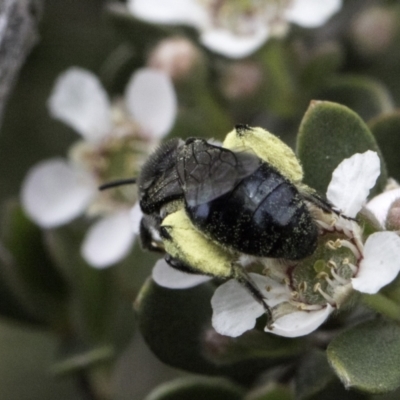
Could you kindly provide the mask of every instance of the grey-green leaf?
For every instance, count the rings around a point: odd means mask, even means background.
[[[273,382],[269,382],[268,384],[262,387],[256,389],[250,392],[246,395],[245,400],[294,400],[294,395],[292,391],[289,386],[285,386],[282,384],[277,384]]]
[[[66,282],[51,259],[44,244],[43,231],[27,218],[17,202],[12,201],[5,204],[4,212],[5,216],[2,221],[3,227],[2,232],[3,248],[3,257],[8,254],[1,272],[2,283],[7,286],[27,314],[38,320],[48,323],[53,326],[61,326],[65,323],[66,301],[68,294],[68,288]],[[7,310],[3,313],[8,316]],[[6,266],[8,260],[11,264]]]
[[[353,76],[338,76],[340,77],[331,78],[327,84],[317,93],[317,98],[342,104],[350,108],[366,121],[382,113],[386,113],[393,110],[393,102],[390,94],[385,85],[369,77]]]
[[[389,175],[397,180],[400,180],[400,110],[392,113],[382,115],[371,121],[369,125],[371,130],[375,137],[385,159]]]
[[[375,320],[366,322],[340,334],[331,342],[327,349],[328,359],[331,365],[340,379],[347,388],[353,388],[372,393],[383,393],[391,391],[400,386],[400,326],[394,322],[383,320]]]
[[[230,376],[241,382],[250,382],[261,372],[272,366],[279,364],[297,356],[307,348],[299,342],[283,338],[276,338],[263,332],[248,332],[237,339],[219,335],[211,326],[211,317],[212,313],[210,301],[214,290],[212,283],[207,283],[187,290],[173,290],[159,287],[150,278],[143,287],[135,303],[135,307],[138,314],[139,327],[148,345],[160,360],[170,365],[192,372],[212,375],[214,374]]]
[[[328,363],[325,352],[319,350],[315,350],[308,353],[302,360],[297,370],[295,380],[296,400],[304,400],[309,399],[314,395],[318,393],[325,388],[328,384],[334,380],[335,375]]]
[[[350,157],[356,153],[362,153],[368,150],[376,151],[381,159],[381,174],[372,192],[373,194],[377,190],[382,190],[387,180],[386,168],[378,146],[370,130],[361,118],[355,112],[340,104],[323,101],[312,101],[301,123],[297,140],[297,153],[302,163],[304,170],[304,182],[321,193],[325,193],[334,170],[343,159]]]
[[[163,384],[150,393],[144,400],[227,400],[241,400],[243,397],[243,389],[236,385],[224,379],[218,378],[190,377],[192,378],[182,378]]]

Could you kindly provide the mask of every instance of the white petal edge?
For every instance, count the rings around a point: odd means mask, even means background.
[[[29,170],[22,184],[21,193],[22,204],[28,216],[39,225],[45,228],[49,228],[59,226],[71,221],[83,212],[93,198],[97,193],[97,187],[96,183],[92,177],[84,171],[76,168],[62,159],[51,159],[40,163]]]
[[[323,25],[332,16],[342,8],[342,0],[294,0],[285,13],[285,19],[306,28],[314,28]]]
[[[128,0],[127,6],[130,12],[138,18],[154,23],[169,24],[181,24],[188,25],[200,28],[208,24],[209,19],[205,7],[200,5],[198,1],[194,0]]]
[[[134,240],[135,236],[132,231],[132,227],[129,215],[129,211],[122,211],[99,220],[90,228],[86,235],[81,249],[81,253],[84,259],[92,266],[99,269],[108,267],[120,261],[128,255]]]
[[[370,190],[374,186],[376,181],[380,174],[380,160],[377,153],[370,150],[362,154],[358,153],[342,161],[334,171],[332,175],[332,179],[327,190],[327,198],[346,215],[350,217],[355,217],[366,200]]]
[[[195,274],[185,273],[178,270],[168,265],[164,259],[159,259],[153,268],[152,273],[152,279],[160,286],[171,289],[187,289],[199,285],[212,279],[212,278],[208,276]]]
[[[213,312],[212,321],[212,325],[219,334],[232,337],[238,337],[248,330],[254,328],[257,318],[261,316],[264,312],[262,305],[255,301],[248,291],[238,282],[232,279],[218,287],[214,293],[211,301]]]
[[[101,139],[109,133],[111,128],[110,103],[106,92],[97,77],[90,72],[77,67],[72,67],[58,77],[48,101],[48,105],[51,115],[55,118],[59,119],[74,129],[86,139],[92,141],[97,141]]]
[[[249,292],[249,291],[233,278],[216,289],[212,298],[211,303],[213,311],[212,324],[215,330],[219,333],[226,336],[235,337],[242,335],[246,331],[254,328],[257,318],[261,316],[264,312],[263,306],[257,302]],[[289,299],[289,292],[285,285],[278,284],[277,282],[261,275],[251,273],[250,275],[254,282],[266,298],[266,302],[271,307],[279,303]],[[265,287],[268,287],[268,292]]]
[[[369,202],[367,203],[366,208],[372,212],[377,219],[381,226],[384,227],[386,220],[390,207],[394,201],[400,198],[400,189],[395,189],[384,192],[375,197]]]
[[[138,235],[140,232],[140,226],[143,215],[142,211],[141,210],[139,202],[138,202],[131,208],[130,213],[131,227],[134,235]]]
[[[236,35],[229,31],[224,29],[211,29],[203,32],[200,38],[201,43],[206,47],[216,53],[221,54],[229,58],[238,59],[246,57],[250,55],[260,48],[269,38],[269,30],[265,27],[260,27],[254,35],[242,36]]]
[[[393,232],[378,232],[369,236],[364,246],[364,257],[360,264],[359,272],[356,277],[352,279],[352,285],[354,289],[364,293],[373,294],[378,292],[381,288],[394,280],[400,271],[400,237]]]
[[[172,127],[175,121],[177,110],[177,100],[175,91],[171,79],[164,73],[155,69],[145,68],[136,72],[130,80],[127,86],[125,94],[125,99],[127,107],[132,117],[141,127],[145,133],[154,138],[161,138],[167,134]]]
[[[296,311],[277,319],[272,326],[271,330],[266,327],[265,331],[281,336],[291,338],[303,336],[307,335],[316,330],[319,326],[323,324],[334,309],[329,303],[325,308],[315,311]]]

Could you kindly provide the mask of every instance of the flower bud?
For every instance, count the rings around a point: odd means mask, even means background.
[[[378,7],[372,7],[367,9],[359,15],[357,17],[353,23],[351,35],[355,46],[360,54],[366,56],[372,56],[378,54],[384,53],[392,43],[396,33],[396,14],[388,8]]]
[[[396,199],[391,205],[388,212],[386,219],[386,226],[387,230],[396,231],[400,230],[400,199]]]
[[[171,77],[175,82],[186,78],[190,74],[201,59],[201,55],[199,51],[192,43],[192,42],[182,37],[173,37],[171,38],[165,39],[159,42],[149,55],[148,62],[148,66],[154,68],[161,70]]]
[[[232,100],[249,97],[255,93],[260,87],[263,81],[264,77],[262,69],[258,63],[251,61],[244,61],[238,62],[232,64],[228,67],[222,82],[222,90],[228,99]]]

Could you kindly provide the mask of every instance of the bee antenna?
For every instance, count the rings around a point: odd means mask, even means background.
[[[99,190],[105,190],[107,189],[116,187],[129,184],[136,184],[136,178],[129,178],[127,179],[123,179],[110,182],[103,184],[100,187],[99,185]]]

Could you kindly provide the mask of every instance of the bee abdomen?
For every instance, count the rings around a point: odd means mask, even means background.
[[[243,253],[263,257],[284,258],[292,260],[302,259],[312,254],[316,248],[318,233],[318,229],[296,187],[269,165],[264,164],[251,175],[243,180],[230,192],[212,201],[192,207],[187,206],[187,211],[195,226],[211,238],[227,247]]]

